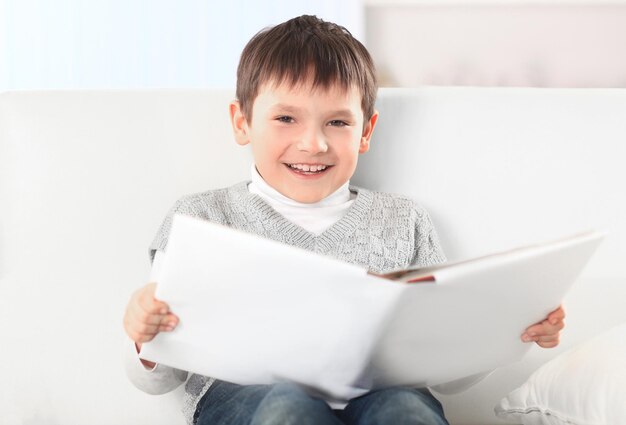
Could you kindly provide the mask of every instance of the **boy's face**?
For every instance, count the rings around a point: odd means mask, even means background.
[[[349,180],[356,168],[358,155],[367,151],[372,133],[378,117],[376,112],[365,125],[361,104],[361,94],[356,87],[345,92],[336,86],[329,89],[317,88],[313,89],[310,83],[296,86],[267,84],[262,86],[253,104],[251,123],[246,120],[238,102],[230,103],[231,118],[237,142],[242,145],[251,144],[257,170],[267,183],[282,194],[298,202],[307,203],[318,202],[335,191]]]

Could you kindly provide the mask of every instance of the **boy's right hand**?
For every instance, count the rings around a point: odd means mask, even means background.
[[[168,332],[174,330],[179,321],[178,317],[169,311],[169,306],[165,303],[156,299],[154,295],[157,284],[153,282],[148,284],[134,292],[126,308],[124,319],[124,327],[127,334],[136,344],[138,351],[142,343],[150,341],[160,332]]]

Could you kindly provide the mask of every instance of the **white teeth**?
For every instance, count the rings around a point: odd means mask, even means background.
[[[319,165],[297,164],[288,164],[289,167],[303,171],[308,172],[318,172],[326,169],[328,167],[325,165]]]

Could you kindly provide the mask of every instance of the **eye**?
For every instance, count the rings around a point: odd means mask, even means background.
[[[295,122],[293,118],[289,116],[280,116],[276,118],[276,120],[282,123],[291,123]]]
[[[344,127],[350,125],[344,121],[340,120],[333,120],[329,122],[329,125],[339,127]]]

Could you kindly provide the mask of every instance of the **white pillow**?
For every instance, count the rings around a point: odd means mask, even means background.
[[[544,365],[531,375],[523,385],[510,393],[494,408],[498,417],[526,425],[611,425],[626,424],[626,322],[560,355]]]

